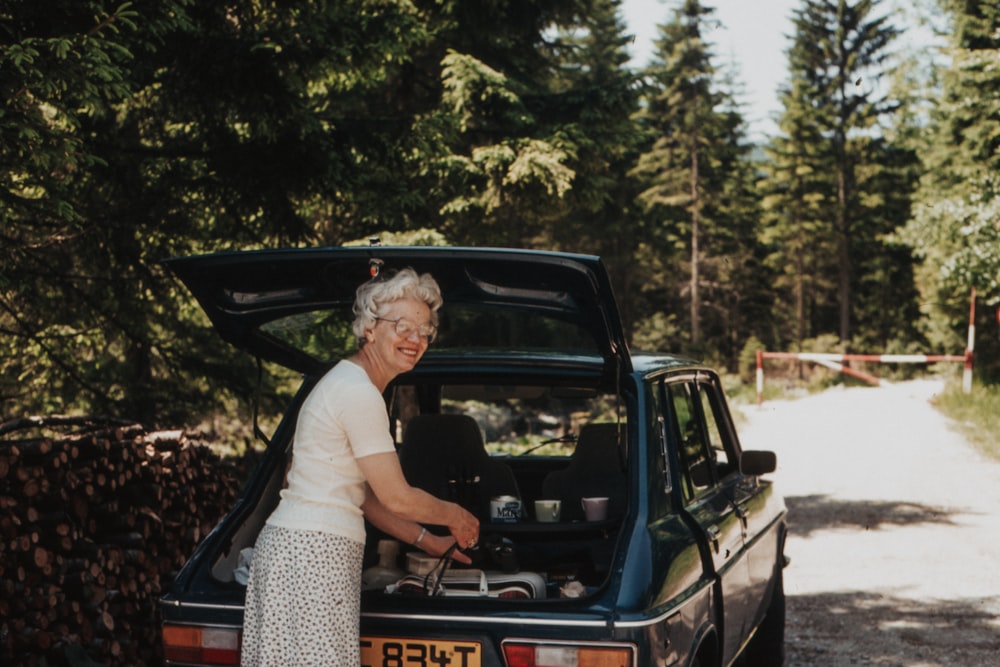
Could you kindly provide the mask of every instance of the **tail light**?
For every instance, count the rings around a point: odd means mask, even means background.
[[[598,645],[533,643],[511,641],[504,643],[503,649],[508,667],[632,667],[634,663],[635,648],[630,645],[622,645],[602,644]]]
[[[240,661],[240,631],[233,628],[173,625],[165,624],[162,633],[165,660],[169,663],[179,663],[210,666],[238,665]]]

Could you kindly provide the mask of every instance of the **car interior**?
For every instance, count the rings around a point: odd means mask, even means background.
[[[390,396],[391,414],[397,426],[401,467],[410,483],[444,499],[460,503],[476,515],[481,521],[481,546],[468,553],[474,562],[471,568],[449,564],[444,584],[435,594],[469,595],[469,587],[492,598],[564,598],[568,590],[582,596],[597,589],[607,576],[618,526],[627,508],[625,423],[616,400],[593,387],[516,384],[440,384],[425,382],[414,387],[397,386]],[[366,564],[377,563],[380,535],[370,526]],[[513,515],[499,516],[493,511],[499,498],[518,507]],[[600,498],[601,510],[587,518],[583,508],[583,498]],[[404,590],[390,586],[380,591],[387,594],[414,593],[412,586]],[[494,580],[507,591],[504,596],[487,590]],[[517,595],[508,589],[518,585],[534,594]],[[535,501],[547,501],[542,517],[537,513]],[[405,562],[409,545],[401,545]],[[443,526],[428,528],[446,534]]]
[[[408,544],[384,544],[392,539],[369,524],[364,568],[388,565],[400,578],[384,586],[385,577],[365,595],[441,595],[489,597],[499,600],[580,597],[596,592],[607,578],[619,526],[627,508],[625,417],[614,395],[590,386],[557,386],[533,384],[447,384],[425,379],[410,384],[398,383],[386,392],[402,468],[410,484],[470,509],[481,521],[480,545],[470,552],[472,567],[434,559]],[[228,550],[216,560],[212,575],[221,582],[243,586],[256,535],[277,502],[285,466],[276,464],[257,505],[248,511]],[[585,515],[582,498],[606,499],[591,517]],[[535,501],[549,501],[546,516],[537,516]],[[503,517],[492,511],[501,504],[517,508]],[[443,526],[426,526],[431,531],[448,534]]]

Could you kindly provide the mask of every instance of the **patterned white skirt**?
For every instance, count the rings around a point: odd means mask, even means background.
[[[257,540],[246,595],[241,663],[242,667],[356,667],[360,664],[359,629],[361,574],[364,545],[348,538],[315,531],[296,530],[265,525]]]

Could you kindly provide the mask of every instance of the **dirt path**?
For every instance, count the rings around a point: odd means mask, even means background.
[[[748,420],[740,429],[744,449],[773,449],[778,453],[779,469],[774,478],[786,496],[791,529],[786,551],[792,561],[786,572],[788,667],[868,665],[911,667],[993,667],[1000,664],[1000,464],[976,452],[929,403],[943,384],[925,379],[877,388],[835,389],[799,400],[769,402],[760,407],[743,408]]]

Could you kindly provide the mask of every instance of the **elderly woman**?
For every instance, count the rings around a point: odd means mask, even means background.
[[[406,268],[389,278],[372,280],[359,287],[356,294],[353,330],[360,346],[358,353],[340,362],[320,380],[303,403],[298,418],[286,488],[258,538],[246,596],[242,657],[242,666],[289,665],[359,666],[359,615],[362,563],[365,539],[365,517],[377,528],[432,555],[442,555],[455,543],[464,548],[477,544],[479,521],[459,505],[439,499],[407,483],[397,458],[382,393],[395,376],[416,366],[436,333],[437,311],[443,301],[434,278]],[[422,522],[448,526],[451,536],[440,536],[425,531]],[[456,549],[453,557],[463,562],[470,560]]]

